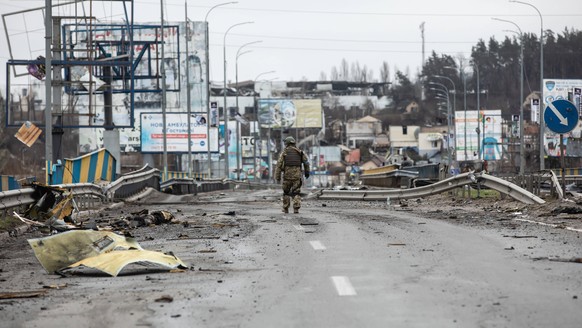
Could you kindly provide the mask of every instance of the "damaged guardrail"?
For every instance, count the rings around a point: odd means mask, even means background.
[[[160,188],[160,170],[151,168],[146,170],[147,164],[144,168],[140,169],[138,173],[125,175],[113,182],[103,188],[103,193],[107,201],[112,201],[116,199],[123,199],[134,195],[144,190],[149,187],[159,190]]]
[[[26,188],[1,192],[0,193],[0,210],[5,210],[22,206],[27,206],[32,204],[36,201],[32,196],[35,190],[32,188]]]
[[[105,199],[102,187],[91,183],[79,183],[77,184],[66,184],[54,185],[53,187],[64,189],[74,195],[75,201],[80,207],[87,208],[93,207],[97,203],[101,204]]]
[[[422,187],[407,189],[362,190],[322,190],[318,198],[323,199],[350,200],[385,201],[388,197],[392,200],[415,198],[420,198],[444,192],[467,185],[478,183],[485,186],[507,195],[519,201],[529,204],[543,204],[545,201],[532,193],[512,183],[485,173],[480,173],[468,172]]]

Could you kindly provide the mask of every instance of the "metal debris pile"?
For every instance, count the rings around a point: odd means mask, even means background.
[[[72,193],[62,188],[35,183],[32,184],[35,191],[32,196],[36,201],[24,212],[22,216],[15,212],[14,215],[23,222],[29,226],[43,227],[47,227],[50,232],[57,231],[64,231],[77,228],[76,216],[78,215],[79,210]]]
[[[145,250],[130,236],[127,230],[145,226],[177,223],[174,216],[170,212],[162,210],[151,211],[145,210],[133,213],[129,216],[115,219],[87,222],[82,222],[79,218],[79,210],[72,193],[62,188],[38,184],[33,184],[35,191],[33,197],[36,201],[20,215],[15,212],[15,216],[30,227],[35,227],[51,236],[28,240],[36,257],[47,272],[68,275],[76,268],[91,268],[116,277],[122,269],[128,265],[133,263],[150,267],[159,267],[170,270],[183,269],[188,268],[180,259],[170,253],[166,254],[161,252]],[[127,236],[116,234],[110,230],[119,231]],[[99,227],[96,223],[105,223],[103,227]]]

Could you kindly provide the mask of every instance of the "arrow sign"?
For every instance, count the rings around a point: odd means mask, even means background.
[[[568,120],[566,116],[565,118],[555,106],[552,102],[548,106],[556,116],[562,125],[568,126]]]
[[[544,112],[544,118],[548,128],[553,132],[562,134],[572,131],[578,122],[578,111],[575,105],[569,101],[560,99],[549,103]]]

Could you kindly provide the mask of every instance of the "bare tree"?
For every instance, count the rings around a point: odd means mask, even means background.
[[[340,68],[339,75],[340,73],[340,79],[347,81],[349,77],[349,65],[346,59],[344,58],[341,63]]]
[[[381,66],[380,69],[380,82],[384,82],[385,83],[390,82],[390,69],[389,64],[385,61],[384,61]]]
[[[332,67],[330,75],[330,79],[333,81],[335,81],[339,80],[339,73],[337,67],[333,66],[335,67]]]
[[[359,81],[364,82],[372,82],[373,78],[373,72],[370,68],[369,70],[366,65],[364,65],[361,70],[360,78]]]
[[[357,62],[351,64],[351,68],[350,70],[351,74],[350,75],[351,79],[349,80],[354,81],[361,81],[361,71],[360,64]]]
[[[320,73],[319,80],[322,81],[327,81],[327,74],[325,72],[321,71]]]

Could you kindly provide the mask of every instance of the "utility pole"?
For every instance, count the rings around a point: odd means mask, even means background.
[[[421,74],[425,61],[425,33],[424,35],[425,29],[425,22],[422,22],[419,27],[420,27],[421,32],[422,46],[422,60],[420,70]],[[421,100],[425,100],[424,88],[421,87]]]
[[[45,171],[46,184],[50,184],[50,179],[53,156],[52,145],[52,100],[51,95],[52,73],[52,67],[51,63],[52,59],[51,47],[52,35],[52,7],[51,0],[46,0],[45,3],[45,67],[46,74],[45,81],[45,95],[46,99],[45,110]]]

